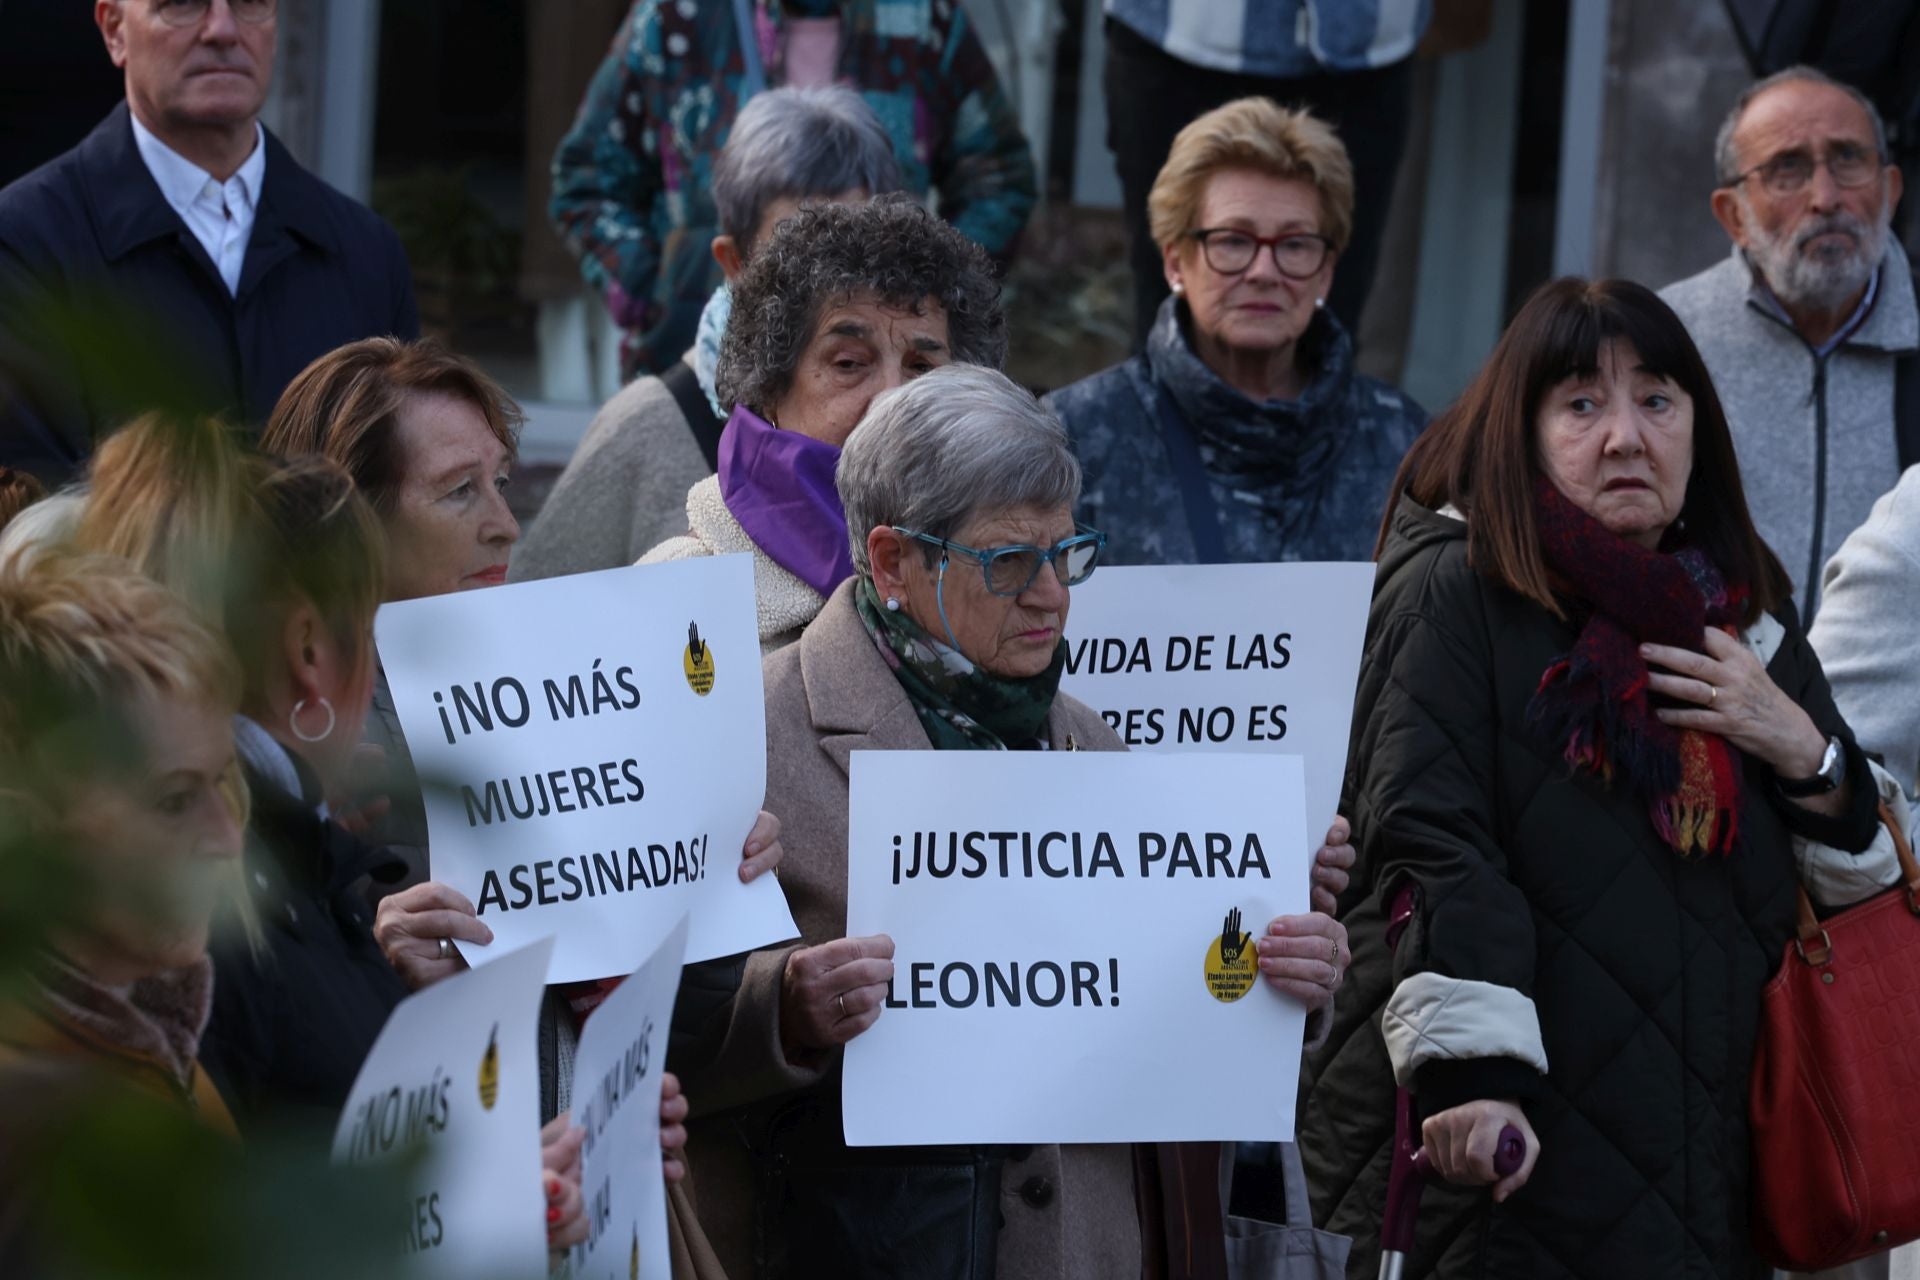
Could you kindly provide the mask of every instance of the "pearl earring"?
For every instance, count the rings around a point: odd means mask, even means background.
[[[901,606],[899,601],[896,597],[888,596],[885,601],[885,606],[891,612],[898,612]]]
[[[1184,294],[1184,287],[1182,283],[1176,282],[1171,285],[1171,292],[1176,296]]]
[[[1325,305],[1325,297],[1320,297],[1315,299],[1315,305],[1316,309],[1323,309]]]

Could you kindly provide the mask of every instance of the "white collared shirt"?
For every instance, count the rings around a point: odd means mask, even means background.
[[[262,187],[265,165],[264,131],[256,121],[256,143],[249,157],[232,177],[222,184],[205,171],[171,149],[129,113],[137,149],[165,199],[205,249],[231,294],[236,293]]]

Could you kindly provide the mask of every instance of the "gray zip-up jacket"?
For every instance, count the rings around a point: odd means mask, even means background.
[[[1920,346],[1920,326],[1911,271],[1900,246],[1889,237],[1873,308],[1860,327],[1827,356],[1820,357],[1771,305],[1737,247],[1728,259],[1701,274],[1668,286],[1660,294],[1686,324],[1705,361],[1726,410],[1737,449],[1746,496],[1755,524],[1792,577],[1803,624],[1810,622],[1817,606],[1822,565],[1867,517],[1875,501],[1898,481],[1900,472],[1894,422],[1895,360]]]

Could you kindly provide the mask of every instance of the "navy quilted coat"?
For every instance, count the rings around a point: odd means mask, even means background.
[[[1728,1280],[1768,1275],[1749,1248],[1747,1091],[1763,984],[1775,970],[1794,925],[1794,830],[1844,849],[1864,849],[1876,826],[1867,765],[1831,700],[1825,678],[1789,607],[1778,613],[1787,633],[1768,671],[1824,731],[1845,738],[1855,803],[1843,819],[1821,819],[1777,795],[1765,765],[1747,761],[1739,846],[1729,857],[1681,859],[1658,838],[1640,800],[1570,768],[1530,732],[1523,713],[1543,669],[1575,640],[1575,628],[1468,568],[1464,525],[1402,500],[1380,563],[1360,681],[1344,812],[1352,816],[1360,862],[1344,908],[1354,957],[1329,1040],[1312,1055],[1300,1140],[1320,1225],[1355,1237],[1350,1276],[1375,1275],[1394,1084],[1380,1032],[1380,1011],[1398,980],[1416,971],[1513,987],[1535,1002],[1548,1073],[1506,1057],[1428,1063],[1414,1078],[1415,1093],[1428,1114],[1476,1098],[1521,1097],[1542,1145],[1531,1183],[1499,1207],[1483,1189],[1428,1188],[1410,1275],[1518,1280]],[[1384,948],[1383,899],[1408,874],[1421,886],[1423,908],[1393,957]]]

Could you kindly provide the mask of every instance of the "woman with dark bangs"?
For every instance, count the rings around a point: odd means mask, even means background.
[[[1357,1239],[1350,1275],[1373,1276],[1397,1081],[1416,1095],[1425,1147],[1448,1186],[1429,1190],[1408,1275],[1452,1277],[1763,1277],[1748,1235],[1748,1081],[1763,990],[1795,928],[1795,837],[1857,853],[1875,834],[1874,785],[1791,607],[1787,578],[1749,519],[1726,419],[1698,353],[1674,313],[1639,284],[1564,279],[1545,286],[1525,305],[1464,397],[1419,438],[1400,469],[1381,534],[1346,800],[1360,859],[1342,912],[1355,954],[1331,1036],[1316,1054],[1300,1140],[1322,1225]],[[1526,1135],[1529,1155],[1516,1173],[1495,1177],[1493,1148],[1507,1124]],[[1385,937],[1396,900],[1413,905],[1410,923],[1392,951]]]

